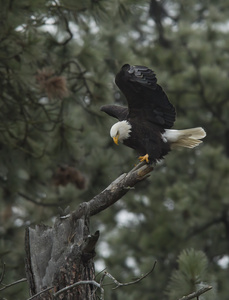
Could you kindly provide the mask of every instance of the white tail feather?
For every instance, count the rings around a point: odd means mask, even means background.
[[[199,139],[205,138],[206,134],[206,133],[202,127],[196,127],[198,128],[194,128],[182,130],[174,130],[166,129],[162,136],[163,140],[170,143],[173,150],[173,148],[182,147],[193,148],[203,142]]]

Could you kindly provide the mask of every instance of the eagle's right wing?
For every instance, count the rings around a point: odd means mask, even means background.
[[[124,107],[116,105],[104,105],[99,109],[102,111],[113,117],[118,119],[120,121],[126,120],[128,115],[129,111],[127,107]]]

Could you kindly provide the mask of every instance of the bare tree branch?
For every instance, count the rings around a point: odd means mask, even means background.
[[[143,163],[140,163],[130,171],[121,175],[114,181],[103,191],[88,202],[87,201],[90,217],[97,214],[113,204],[117,201],[123,196],[139,182],[143,180],[148,177],[150,172],[152,172],[153,168],[151,164],[147,164]],[[78,211],[75,212],[78,213]]]
[[[51,287],[49,287],[41,291],[29,298],[26,300],[31,300],[44,293],[54,288],[53,286]]]
[[[79,281],[62,289],[57,292],[53,294],[54,299],[58,296],[64,292],[73,288],[79,285],[86,284],[90,284],[94,285],[101,290],[101,295],[100,299],[103,300],[104,298],[104,290],[102,286],[103,286],[103,281],[106,276],[112,279],[116,285],[116,287],[112,289],[116,289],[116,288],[130,285],[135,284],[139,282],[145,278],[150,274],[152,273],[156,265],[156,260],[155,262],[152,269],[148,272],[136,280],[131,282],[123,283],[118,282],[111,274],[105,271],[103,274],[102,278],[99,283],[93,280],[91,280]],[[35,297],[46,291],[51,289],[52,287],[38,293],[27,300],[31,300]]]
[[[137,280],[125,283],[121,283],[116,280],[111,274],[105,271],[104,274],[106,276],[112,279],[116,285],[117,286],[112,289],[116,289],[120,287],[127,286],[138,283],[148,276],[148,275],[152,273],[155,267],[157,262],[155,260],[155,262],[151,270],[145,274],[143,275],[139,278]]]
[[[26,231],[26,272],[28,279],[31,294],[34,295],[41,291],[43,299],[51,299],[52,295],[49,292],[50,288],[44,292],[45,287],[54,287],[56,292],[55,297],[61,293],[67,291],[73,295],[78,295],[80,290],[80,299],[87,299],[87,295],[91,295],[91,299],[95,299],[95,293],[96,287],[101,289],[101,295],[100,299],[103,299],[103,291],[101,283],[94,283],[94,275],[93,258],[95,254],[95,246],[99,236],[99,231],[92,235],[90,234],[89,225],[90,216],[96,215],[116,202],[139,182],[145,179],[153,169],[152,165],[147,164],[143,162],[134,167],[130,172],[123,174],[115,180],[103,191],[88,202],[83,203],[73,212],[66,215],[57,217],[53,227],[40,225],[33,228],[29,227]],[[150,272],[133,282],[129,283],[117,283],[118,287],[136,283],[140,281],[153,271]],[[77,277],[79,282],[74,283]],[[80,284],[84,285],[83,289]],[[68,288],[62,289],[63,286]],[[77,261],[77,263],[71,263]]]
[[[197,300],[199,296],[204,293],[212,289],[212,286],[208,286],[201,288],[201,289],[186,296],[184,296],[178,300],[188,300],[193,299],[197,297]]]
[[[104,293],[104,289],[103,289],[100,284],[93,280],[90,280],[86,281],[79,281],[71,285],[64,288],[53,294],[54,299],[55,298],[62,293],[65,292],[70,289],[74,288],[76,286],[84,284],[90,284],[94,285],[99,288],[101,289],[101,295],[105,294]],[[105,299],[104,298],[102,295],[101,300]]]
[[[40,206],[49,207],[55,207],[62,206],[68,204],[69,204],[70,201],[55,202],[49,203],[40,202],[33,199],[29,196],[21,192],[17,192],[19,193],[17,194],[26,200]]]
[[[0,289],[0,291],[2,291],[14,285],[27,281],[27,279],[25,278],[23,278],[7,285],[4,285],[4,287]],[[1,284],[3,285],[2,282]]]
[[[4,278],[5,274],[5,263],[2,261],[1,260],[2,264],[2,273],[0,279],[0,284],[1,284]]]
[[[220,217],[217,217],[209,221],[204,224],[197,226],[194,227],[187,237],[187,239],[188,239],[204,231],[210,227],[216,224],[223,222],[223,220],[222,216],[218,216]]]

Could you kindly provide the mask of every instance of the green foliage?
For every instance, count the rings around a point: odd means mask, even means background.
[[[201,251],[197,251],[193,249],[188,250],[183,250],[181,254],[179,255],[178,260],[178,270],[173,271],[170,282],[168,285],[168,293],[169,299],[174,300],[181,298],[184,295],[188,295],[194,291],[198,291],[202,287],[208,284],[209,286],[209,278],[207,270],[208,268],[208,261],[206,255]],[[212,299],[210,292],[207,297],[202,299]]]

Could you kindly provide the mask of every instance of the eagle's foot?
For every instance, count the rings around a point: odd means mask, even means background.
[[[146,161],[146,163],[149,163],[149,155],[147,154],[143,156],[139,156],[139,158],[137,158],[141,161],[140,162]]]

